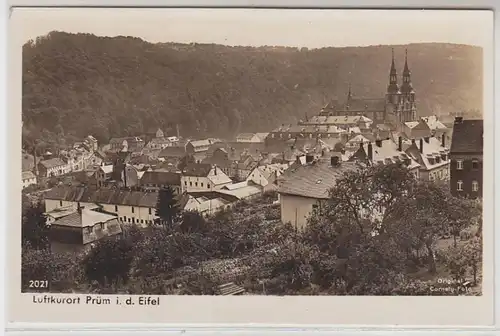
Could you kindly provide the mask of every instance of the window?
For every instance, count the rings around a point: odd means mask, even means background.
[[[201,183],[201,187],[204,187],[204,185],[202,181]]]
[[[198,187],[198,182],[195,182],[195,186]]]
[[[207,189],[210,189],[210,186],[207,182]]]
[[[472,181],[472,191],[477,192],[479,188],[479,185],[477,181]]]
[[[129,217],[128,220],[129,224],[131,221],[131,219]]]
[[[190,187],[192,187],[192,182],[190,182]]]
[[[457,160],[456,164],[457,162],[456,169],[458,170],[462,170],[463,168],[463,160]]]
[[[118,207],[119,206],[115,205],[115,212],[118,212]]]
[[[184,181],[185,186],[187,186],[187,181]]]
[[[152,208],[149,208],[148,211],[149,215],[153,214],[152,213]]]
[[[134,213],[135,211],[134,207],[131,207],[131,212]]]
[[[479,161],[477,159],[473,159],[472,162],[472,169],[476,170],[479,169]]]
[[[459,180],[458,182],[457,180],[457,191],[463,191],[463,181]]]
[[[63,204],[62,199],[59,203],[62,208]]]
[[[144,222],[144,220],[141,219],[140,222],[142,225]]]

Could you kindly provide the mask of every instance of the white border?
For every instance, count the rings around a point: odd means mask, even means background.
[[[171,6],[179,5],[190,6],[188,5],[199,6],[203,5],[207,6],[208,2],[196,1],[197,2],[189,1],[185,1],[181,3],[177,3],[164,1],[163,2],[155,1],[144,1],[139,4],[142,6],[154,6],[163,5],[167,4]],[[260,7],[262,6],[269,7],[269,6],[273,7],[283,5],[283,3],[279,2],[270,3],[269,1],[265,3],[261,2],[237,1],[233,1],[231,5],[234,6],[256,6]],[[92,2],[86,1],[84,3],[81,1],[76,1],[72,3],[75,6],[98,4],[102,6],[104,5],[110,6],[114,6],[118,5],[117,1],[96,1]],[[227,325],[221,325],[217,326],[213,325],[203,325],[190,330],[205,330],[209,329],[216,328],[222,332],[225,330],[232,332],[236,332],[240,328],[234,329],[227,329]],[[337,1],[318,1],[313,5],[321,7],[321,6],[336,7],[342,5],[346,8],[345,2]],[[14,3],[21,5],[45,5],[54,4],[54,2],[44,1],[42,0],[38,1],[35,0],[31,1],[17,1]],[[318,331],[323,330],[328,330],[332,331],[339,330],[343,326],[338,326],[335,328],[325,326],[315,325],[311,325],[307,326],[308,331],[312,331],[311,327]],[[303,2],[291,1],[286,3],[287,7],[304,7],[306,6],[310,8],[311,4],[304,4]],[[415,1],[408,1],[403,5],[408,6],[412,6],[418,8],[424,7],[428,7],[424,1],[424,3]],[[383,4],[379,3],[376,5],[380,6],[388,6],[392,5],[401,6],[401,2],[395,1],[386,1]],[[474,7],[482,6],[486,7],[491,7],[493,3],[489,3],[485,1],[476,1]],[[190,328],[186,325],[170,325],[169,327],[175,330]],[[142,328],[145,326],[142,324],[135,324],[133,325],[127,325],[127,327],[137,330],[144,330],[136,328]],[[89,326],[86,324],[84,325],[81,324],[77,325],[67,326],[74,330],[87,327]],[[124,6],[138,5],[136,1],[134,4],[132,1],[124,1],[119,5]],[[388,329],[383,327],[377,326],[371,326],[379,330],[390,330],[394,331],[403,329],[396,329],[392,328]],[[359,1],[352,1],[349,3],[349,7],[359,7]],[[446,7],[446,4],[438,4],[432,1],[433,7]],[[210,5],[217,5],[222,6],[228,3],[216,2],[211,2]],[[289,327],[294,328],[298,328],[304,330],[304,325],[300,325],[295,326],[289,325]],[[351,327],[349,329],[354,331],[355,330],[361,331],[368,330],[364,328],[360,329]],[[95,326],[95,330],[103,330],[104,324],[99,326]],[[454,335],[457,334],[458,330],[454,328],[449,329],[445,328],[451,331],[452,329]],[[457,1],[452,5],[456,6],[465,1]],[[495,240],[498,241],[499,233],[495,231]],[[9,199],[6,197],[2,203],[2,207],[7,204],[6,200]],[[366,8],[367,4],[370,8],[374,8],[370,4],[365,1],[364,4]],[[14,327],[26,327],[28,326],[23,324],[19,324]],[[497,117],[494,121],[497,128],[499,122]],[[257,331],[264,331],[261,326],[254,330]],[[282,326],[277,328],[272,328],[275,330],[284,330]],[[473,330],[479,330],[476,328],[466,328],[470,332]],[[58,2],[59,5],[65,5],[69,5],[68,2],[64,3]],[[64,328],[64,325],[57,325],[57,329]],[[54,327],[49,325],[45,325],[44,329]],[[117,326],[111,328],[115,330],[122,329]],[[495,73],[498,78],[498,71],[495,67]],[[244,325],[245,329],[252,326]],[[6,147],[2,153],[6,153],[7,148]],[[498,308],[496,310],[496,315],[498,318]],[[268,332],[270,330],[271,324],[267,328]],[[8,144],[9,142],[5,140],[4,144]],[[2,161],[8,162],[7,158]],[[436,307],[429,307],[430,309],[434,309]],[[2,125],[9,125],[6,122]],[[233,325],[232,328],[236,328],[236,325]],[[498,39],[498,34],[496,34],[496,39]],[[2,93],[6,92],[6,90],[2,90]],[[160,329],[165,331],[165,327]],[[499,284],[498,278],[496,284]],[[108,324],[106,329],[110,328]],[[3,190],[8,191],[5,187]],[[415,326],[413,327],[422,328],[421,326],[419,327]],[[468,7],[472,7],[470,3]],[[5,207],[4,209],[3,213],[5,213]],[[366,326],[367,328],[371,329],[370,327]],[[4,41],[6,39],[0,39]],[[2,49],[6,51],[6,48]],[[6,64],[3,61],[2,64]],[[10,86],[13,83],[9,83]],[[7,108],[6,111],[10,111]],[[8,134],[5,131],[4,134]],[[31,328],[34,325],[30,325]],[[11,0],[11,5],[13,2]],[[1,73],[6,73],[5,71]],[[494,319],[497,321],[499,319]],[[430,327],[426,327],[426,329]],[[42,330],[38,328],[38,330]],[[483,328],[479,328],[483,330]],[[6,36],[7,34],[3,35]],[[496,86],[495,91],[496,93]]]

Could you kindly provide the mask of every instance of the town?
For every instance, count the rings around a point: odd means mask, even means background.
[[[394,51],[387,63],[387,91],[378,98],[358,97],[347,82],[345,97],[334,98],[319,111],[306,111],[306,117],[294,124],[283,124],[264,133],[242,133],[231,139],[185,137],[177,130],[173,135],[155,127],[145,134],[110,139],[108,143],[99,143],[92,134],[64,149],[22,148],[22,179],[24,207],[40,210],[51,253],[84,255],[87,261],[99,249],[103,249],[102,256],[109,252],[111,242],[121,248],[120,242],[137,240],[135,244],[175,244],[189,247],[179,258],[171,255],[163,268],[137,266],[135,270],[147,279],[136,292],[145,294],[188,293],[231,295],[242,294],[291,294],[296,283],[281,291],[267,279],[284,277],[274,268],[265,267],[261,274],[255,274],[256,265],[283,252],[281,241],[293,241],[293,256],[303,243],[293,236],[312,231],[328,215],[349,216],[342,210],[333,210],[330,200],[344,186],[354,201],[356,190],[343,183],[353,176],[363,181],[365,169],[373,174],[406,174],[419,185],[445,186],[445,191],[435,189],[435,195],[449,193],[454,205],[466,209],[472,217],[463,221],[474,222],[475,232],[436,233],[436,240],[446,240],[451,248],[460,249],[455,240],[472,240],[480,229],[480,216],[471,210],[481,202],[483,155],[483,121],[455,111],[439,115],[419,115],[416,96],[419,90],[412,85],[410,54],[406,53],[401,74],[395,67]],[[106,271],[92,278],[109,292],[117,292],[116,288],[132,275],[114,277]],[[204,236],[211,237],[225,253],[214,252],[204,245]],[[356,293],[353,286],[347,286],[337,293],[370,294],[366,285]],[[414,248],[417,256],[426,247],[434,255],[426,241]],[[328,281],[336,283],[334,275],[342,267],[336,264]],[[207,255],[202,258],[194,257],[193,246]],[[315,282],[323,284],[330,275],[326,272]],[[218,223],[228,221],[238,222],[222,229]],[[218,274],[205,281],[198,280],[211,272]],[[196,237],[196,242],[178,242],[188,237]],[[386,220],[386,215],[370,220],[374,223]],[[310,294],[303,285],[295,291]],[[449,219],[450,227],[463,219]],[[152,265],[152,254],[143,257]],[[206,233],[206,223],[211,223],[210,233]],[[69,290],[52,284],[54,290]],[[321,272],[311,271],[314,279]],[[117,274],[125,274],[120,270],[111,270]],[[171,249],[167,246],[161,258]],[[376,197],[367,196],[371,203]]]

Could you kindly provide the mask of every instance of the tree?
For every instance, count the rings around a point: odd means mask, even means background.
[[[121,282],[126,283],[129,277],[129,273],[133,257],[133,247],[129,240],[118,238],[99,240],[96,244],[85,257],[82,263],[84,270],[85,277],[90,281],[95,281],[101,285],[113,285]]]
[[[179,206],[175,194],[173,190],[170,186],[168,186],[159,190],[158,197],[156,208],[156,216],[158,217],[157,221],[162,225],[171,229],[173,229],[174,220],[176,219],[180,212]]]
[[[185,233],[189,233],[196,232],[201,233],[206,232],[207,228],[207,224],[204,218],[199,212],[195,211],[183,211],[180,227],[181,232]]]
[[[193,164],[197,163],[196,162],[195,158],[191,155],[184,155],[180,160],[177,166],[177,167],[180,171],[184,171],[188,165]]]
[[[39,201],[39,202],[32,204],[27,205],[24,211],[22,221],[22,241],[23,245],[29,244],[31,248],[38,249],[45,249],[49,247],[49,229],[46,223],[46,217],[44,214],[44,207],[43,203]]]
[[[481,237],[473,237],[464,244],[452,246],[445,253],[445,257],[446,263],[455,281],[462,282],[466,279],[467,275],[472,275],[474,285],[477,285],[477,279],[481,263],[482,265],[482,241]]]

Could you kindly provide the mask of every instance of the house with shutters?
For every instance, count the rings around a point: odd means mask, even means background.
[[[462,117],[456,117],[453,129],[452,140],[450,152],[450,188],[452,195],[473,198],[478,198],[482,197],[483,170],[483,120],[476,119],[474,120],[467,120]]]

